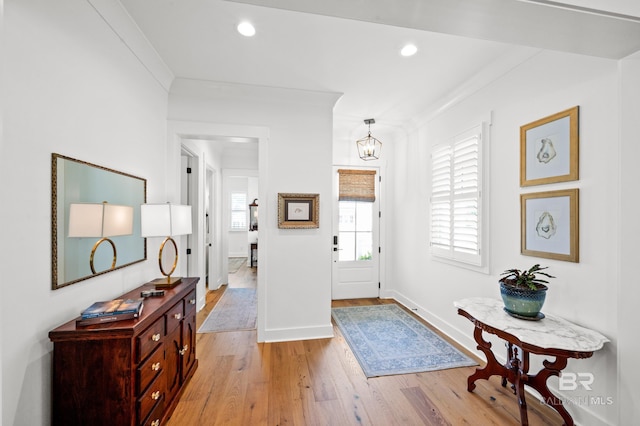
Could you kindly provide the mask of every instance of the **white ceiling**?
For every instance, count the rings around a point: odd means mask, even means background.
[[[338,133],[351,138],[353,131],[362,131],[364,118],[376,118],[376,126],[391,129],[401,127],[417,114],[436,107],[450,94],[488,67],[534,48],[554,49],[617,59],[640,49],[640,19],[628,15],[639,11],[626,0],[610,1],[614,15],[572,10],[518,0],[177,0],[119,0],[177,78],[227,82],[343,93],[334,110],[335,126]],[[237,33],[236,27],[241,20],[251,21],[258,31],[254,37],[246,38]],[[420,49],[414,57],[400,57],[399,49],[410,41]],[[588,0],[586,7],[600,6],[597,0]]]

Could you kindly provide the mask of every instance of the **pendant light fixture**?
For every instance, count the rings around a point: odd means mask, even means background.
[[[368,135],[365,137],[356,141],[357,146],[359,155],[361,159],[367,161],[372,160],[379,159],[382,143],[377,139],[371,136],[370,128],[371,124],[375,123],[375,121],[372,117],[371,119],[365,119],[364,123],[368,125],[369,127]]]

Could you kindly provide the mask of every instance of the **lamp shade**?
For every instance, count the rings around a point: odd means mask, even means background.
[[[164,237],[192,234],[191,206],[187,205],[175,205],[167,203],[165,204],[145,204],[141,205],[141,237]]]
[[[70,205],[69,222],[69,237],[107,237],[129,235],[133,233],[133,206],[115,205],[110,204],[106,203],[78,203]]]

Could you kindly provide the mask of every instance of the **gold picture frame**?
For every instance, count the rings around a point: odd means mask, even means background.
[[[520,127],[520,183],[521,187],[579,180],[579,105],[538,120]]]
[[[278,227],[282,229],[304,229],[319,228],[319,194],[287,193],[278,193]]]
[[[579,188],[571,189],[521,194],[521,253],[525,255],[579,263]]]
[[[147,257],[147,248],[146,239],[141,237],[139,205],[146,203],[147,195],[147,180],[130,174],[56,153],[51,153],[51,285],[53,291],[96,276],[104,274],[145,261]],[[98,239],[69,237],[68,232],[70,213],[70,205],[74,203],[102,203],[106,201],[113,204],[133,206],[134,218],[133,234],[113,237],[111,243],[113,250],[97,250],[94,264],[101,265],[96,273],[92,268],[90,259],[92,248]],[[116,245],[118,249],[117,262],[113,264]]]

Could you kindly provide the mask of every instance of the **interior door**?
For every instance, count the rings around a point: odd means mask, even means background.
[[[181,197],[180,204],[184,205],[193,205],[191,201],[192,179],[192,157],[183,150],[181,157],[181,179],[180,186],[181,190],[180,197]],[[189,235],[179,237],[180,239],[178,261],[180,274],[183,276],[192,276],[191,272],[189,257],[186,252],[192,248],[192,236]],[[193,230],[197,229],[197,221],[192,218]],[[194,214],[193,207],[192,207],[192,215]]]
[[[333,211],[333,245],[332,268],[332,299],[339,299],[379,297],[379,266],[380,250],[379,241],[380,219],[379,174],[377,169],[344,168],[334,167],[335,191]],[[340,183],[340,179],[345,177],[345,171],[356,175],[358,171],[366,171],[365,180],[373,180],[373,201],[369,195],[366,201],[357,196],[353,197],[345,196],[343,187]]]

